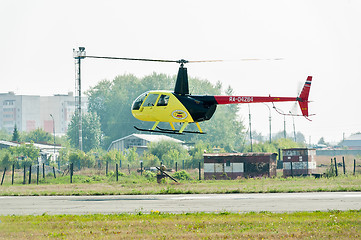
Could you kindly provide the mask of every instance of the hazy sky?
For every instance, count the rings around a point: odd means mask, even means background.
[[[282,1],[272,0],[216,1],[206,0],[162,1],[136,0],[126,1],[106,0],[100,1],[0,0],[0,77],[1,81],[0,92],[13,91],[17,94],[38,95],[64,94],[75,89],[75,67],[71,49],[84,46],[88,55],[144,58],[202,60],[206,59],[285,58],[281,61],[234,61],[219,63],[187,64],[189,76],[206,79],[214,83],[221,81],[225,89],[230,84],[237,95],[295,96],[308,75],[313,75],[313,80],[310,95],[310,112],[315,114],[311,122],[301,117],[294,117],[296,131],[301,131],[306,137],[307,141],[316,142],[322,137],[327,141],[339,141],[345,136],[361,131],[361,1],[354,0],[296,1],[286,0]],[[173,75],[177,73],[178,65],[169,63],[129,62],[85,58],[82,62],[82,89],[86,90],[104,78],[111,80],[118,74],[132,73],[140,77],[156,72]],[[269,109],[263,104],[251,104],[252,129],[267,135]],[[283,131],[284,117],[272,110],[272,132]],[[248,105],[242,105],[240,115],[248,127]],[[286,128],[289,133],[293,131],[292,117],[286,117]],[[276,106],[287,112],[293,108],[292,104],[283,103]]]

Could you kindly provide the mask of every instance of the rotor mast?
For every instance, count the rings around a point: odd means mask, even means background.
[[[182,59],[177,62],[180,63],[179,72],[178,70],[177,78],[174,91],[175,94],[184,95],[188,95],[189,93],[189,88],[188,79],[187,68],[184,67],[184,63],[187,63],[188,61]]]

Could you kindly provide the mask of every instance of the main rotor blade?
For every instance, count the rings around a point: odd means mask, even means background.
[[[182,59],[178,60],[157,59],[153,59],[135,58],[130,58],[116,57],[96,56],[83,56],[86,58],[108,59],[123,60],[138,61],[142,61],[161,62],[169,62],[182,64],[189,63],[193,63],[212,62],[221,62],[240,61],[264,61],[283,60],[283,58],[263,58],[265,59],[259,58],[247,58],[243,59],[223,60],[196,60],[190,61]]]
[[[179,63],[180,60],[173,60],[151,59],[134,58],[129,58],[113,57],[97,56],[84,56],[87,58],[95,58],[108,59],[123,60],[140,61],[145,61],[162,62],[170,62]]]
[[[194,63],[211,62],[223,62],[240,61],[270,61],[279,60],[283,60],[283,58],[263,58],[265,59],[261,58],[247,58],[243,59],[236,59],[230,60],[232,59],[224,60],[201,60],[191,61],[187,61],[190,63]]]

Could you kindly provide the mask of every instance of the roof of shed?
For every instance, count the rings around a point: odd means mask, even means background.
[[[158,142],[163,140],[166,141],[172,141],[178,143],[183,144],[184,142],[180,140],[168,136],[162,135],[144,134],[132,134],[125,137],[115,140],[110,144],[109,148],[115,143],[129,138],[132,137],[134,137],[142,139],[149,142]]]
[[[349,137],[344,140],[346,141],[361,141],[361,133],[357,133],[355,134],[354,134]]]
[[[203,155],[203,156],[210,157],[214,157],[231,156],[270,156],[274,154],[278,155],[276,154],[278,153],[206,153],[204,154]]]

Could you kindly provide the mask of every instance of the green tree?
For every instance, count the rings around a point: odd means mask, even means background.
[[[7,167],[9,170],[9,168],[11,165],[16,163],[16,159],[11,153],[8,149],[4,149],[0,151],[0,167],[3,168]]]
[[[17,142],[21,141],[20,140],[20,137],[16,124],[15,124],[12,136],[12,141]]]
[[[181,144],[171,141],[162,140],[162,141],[150,143],[148,146],[148,153],[149,153],[155,156],[165,165],[170,167],[174,166],[175,161],[182,160],[186,160],[190,159],[190,157],[187,151]]]
[[[212,153],[213,151],[211,144],[203,142],[204,141],[200,141],[196,143],[192,149],[191,147],[188,151],[191,157],[191,159],[186,163],[187,167],[189,167],[193,168],[198,167],[198,163],[201,162],[203,162],[204,157],[203,156],[204,153]]]
[[[21,144],[20,146],[14,147],[10,147],[9,149],[9,153],[10,151],[11,155],[18,159],[19,159],[19,161],[17,165],[17,167],[25,166],[29,166],[31,164],[37,164],[40,151],[38,148],[37,148],[32,144]]]
[[[53,137],[50,133],[46,132],[42,129],[40,128],[38,128],[34,130],[29,132],[30,133],[25,134],[24,139],[24,141],[29,142],[33,141],[34,142],[52,142],[50,141],[54,138]]]
[[[144,168],[145,167],[150,167],[159,166],[160,164],[159,158],[156,156],[148,152],[144,152],[141,158],[143,161]]]
[[[83,149],[86,153],[92,149],[99,148],[101,141],[101,128],[99,118],[96,113],[91,112],[82,115],[82,134]],[[68,127],[67,136],[71,146],[75,148],[79,148],[79,133],[78,128],[79,118],[77,114],[74,114],[70,123]]]
[[[326,141],[325,141],[324,137],[321,137],[318,142],[318,144],[327,145]]]
[[[136,119],[132,116],[130,108],[133,102],[140,94],[149,90],[159,89],[170,90],[170,86],[174,85],[175,79],[166,75],[153,73],[153,74],[145,77],[141,80],[131,74],[118,76],[112,81],[104,80],[100,82],[86,93],[89,98],[89,111],[95,113],[100,117],[101,129],[105,136],[103,148],[107,148],[112,141],[131,134],[135,131],[133,127],[135,125],[144,128],[149,128],[152,123],[143,122]]]
[[[70,152],[68,157],[69,161],[69,163],[73,163],[74,165],[74,167],[76,167],[79,169],[81,169],[85,167],[90,168],[95,166],[95,159],[94,155],[90,154],[86,154],[85,152],[79,150],[75,150],[77,151]]]
[[[128,149],[126,152],[126,159],[129,164],[135,166],[133,165],[137,165],[137,160],[139,160],[139,156],[136,151],[136,148],[135,147]]]
[[[134,100],[142,93],[151,90],[174,90],[176,75],[171,77],[164,74],[158,74],[154,73],[141,79],[139,79],[133,75],[126,75],[118,76],[112,81],[104,80],[100,82],[86,93],[89,98],[89,111],[97,113],[100,118],[101,128],[105,136],[103,148],[107,148],[112,141],[131,134],[135,132],[133,126],[135,125],[141,128],[151,128],[153,123],[140,121],[136,119],[132,116],[130,108]],[[243,130],[244,128],[242,122],[237,115],[239,105],[228,105],[226,106],[219,106],[214,116],[210,121],[202,122],[201,127],[208,133],[205,135],[196,135],[188,134],[184,136],[176,136],[174,137],[186,141],[196,142],[200,140],[211,143],[214,146],[218,146],[231,151],[242,147],[244,135]],[[214,85],[208,81],[190,77],[189,82],[190,94],[197,94],[220,95],[222,92],[222,84],[219,82]],[[197,130],[195,124],[190,124],[186,130]],[[228,87],[225,94],[233,94],[232,88]],[[160,127],[169,127],[168,123],[160,123]]]
[[[275,140],[270,144],[268,141],[255,144],[253,144],[253,152],[263,152],[274,153],[278,153],[278,149],[296,148],[305,147],[305,144],[297,142],[295,142],[291,139],[290,138],[284,139],[286,138],[282,138]],[[251,150],[250,145],[245,148],[245,152],[250,152]]]
[[[112,163],[119,163],[119,160],[125,161],[125,157],[122,153],[115,149],[113,149],[103,155],[103,159],[105,162]]]

